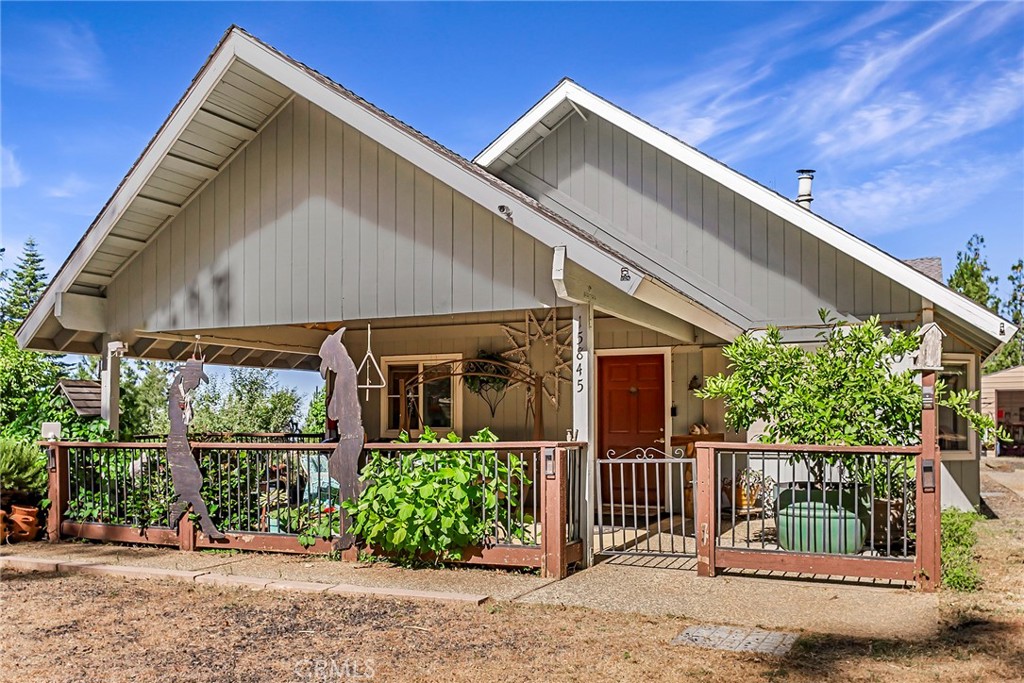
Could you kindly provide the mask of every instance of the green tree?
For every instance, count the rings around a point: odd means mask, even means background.
[[[44,290],[48,279],[43,266],[43,259],[34,240],[30,237],[25,243],[22,254],[12,271],[5,276],[2,294],[0,294],[0,325],[17,327],[28,314]]]
[[[322,387],[317,387],[311,396],[304,423],[302,428],[304,433],[312,434],[324,432],[326,427],[326,406],[325,393]]]
[[[294,388],[281,388],[272,370],[249,368],[232,368],[227,383],[215,378],[198,392],[193,406],[194,414],[192,429],[199,432],[273,432],[292,431],[299,412],[301,400]]]
[[[950,287],[994,312],[999,313],[999,299],[995,292],[995,288],[998,282],[998,277],[990,274],[990,269],[984,254],[985,242],[983,237],[975,233],[967,242],[965,250],[957,252],[957,265],[947,281]]]
[[[770,327],[761,338],[743,334],[722,350],[733,372],[706,378],[705,388],[696,392],[701,399],[725,399],[727,426],[736,431],[748,430],[756,420],[766,423],[761,442],[836,445],[910,445],[920,443],[922,391],[915,381],[915,370],[892,371],[893,364],[917,350],[920,340],[913,332],[895,330],[886,334],[876,316],[857,326],[831,320],[826,311],[821,311],[822,320],[830,325],[819,348],[811,351],[783,343],[779,329]],[[986,442],[1005,435],[996,429],[993,419],[970,409],[979,392],[949,391],[939,379],[935,388],[936,401],[967,420]]]
[[[1011,266],[1011,271],[1007,279],[1009,287],[1009,292],[1003,304],[1003,315],[1009,318],[1018,329],[1016,333],[994,357],[984,364],[983,371],[989,373],[1024,364],[1024,259],[1019,259],[1016,263]]]

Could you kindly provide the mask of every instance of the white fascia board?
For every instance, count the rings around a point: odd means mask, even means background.
[[[343,96],[326,83],[314,78],[299,67],[255,41],[246,38],[237,45],[236,54],[238,58],[351,126],[467,197],[496,213],[500,204],[512,208],[512,224],[548,246],[566,245],[572,259],[593,273],[629,294],[633,293],[645,274],[555,222],[536,208],[513,194],[497,186],[434,149],[415,136],[383,119],[367,108]]]
[[[176,107],[163,127],[132,171],[58,271],[29,315],[17,331],[16,338],[22,348],[27,346],[54,309],[56,295],[65,291],[71,286],[131,204],[180,135],[187,126],[234,59],[234,43],[242,36],[233,31],[205,66],[188,93]]]
[[[473,161],[481,166],[488,167],[520,139],[534,128],[543,118],[563,101],[569,99],[571,104],[573,100],[567,96],[571,86],[575,85],[570,81],[564,80],[551,91],[523,116],[515,122],[486,148],[477,155]]]
[[[988,335],[998,343],[1006,343],[1017,330],[1013,324],[877,248],[769,189],[590,92],[570,81],[563,81],[474,159],[486,168],[552,109],[566,99],[592,112],[753,202],[900,284],[941,306],[948,312]]]

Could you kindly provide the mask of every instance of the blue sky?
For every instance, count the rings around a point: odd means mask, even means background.
[[[336,80],[463,155],[472,157],[565,75],[780,192],[795,195],[797,168],[817,168],[814,210],[900,258],[941,255],[948,274],[967,238],[976,231],[986,236],[990,265],[1004,278],[1011,262],[1024,255],[1024,3],[765,3],[540,4],[4,3],[0,7],[0,132],[2,179],[0,242],[16,253],[29,235],[39,242],[51,273],[59,266],[185,89],[228,25],[235,23]],[[317,380],[312,374],[298,383],[305,389]]]

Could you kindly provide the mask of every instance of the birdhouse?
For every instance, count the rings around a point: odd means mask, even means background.
[[[916,333],[922,339],[919,348],[915,361],[915,369],[920,370],[940,370],[942,366],[942,338],[946,336],[937,323],[929,322],[922,326]]]

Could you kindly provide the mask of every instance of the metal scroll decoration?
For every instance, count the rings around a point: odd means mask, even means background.
[[[522,330],[511,324],[502,324],[501,329],[510,346],[500,353],[501,357],[528,370],[531,348],[539,342],[553,350],[553,367],[542,374],[541,391],[543,395],[557,410],[561,401],[561,385],[571,382],[572,372],[572,322],[559,322],[556,309],[550,309],[541,321],[531,309],[525,313]],[[533,400],[532,394],[528,394],[527,402],[528,406]]]
[[[177,368],[170,386],[168,397],[168,411],[170,422],[170,429],[167,441],[166,452],[172,478],[173,488],[177,499],[170,507],[169,524],[172,529],[177,529],[181,518],[190,506],[197,516],[203,533],[211,539],[221,540],[226,536],[217,529],[211,518],[207,507],[200,493],[204,480],[191,449],[187,433],[192,417],[192,395],[201,383],[209,381],[203,369],[203,360],[193,357]]]
[[[324,340],[320,350],[321,363],[320,372],[325,379],[333,372],[334,381],[327,406],[327,418],[337,422],[339,439],[337,446],[328,459],[328,470],[331,478],[338,482],[342,501],[356,498],[362,492],[363,483],[359,481],[359,461],[365,441],[358,394],[358,380],[356,367],[342,341],[346,328],[342,328]],[[350,548],[355,542],[354,536],[347,530],[350,526],[347,512],[342,508],[340,512],[341,534],[335,542],[335,547],[342,549]]]

